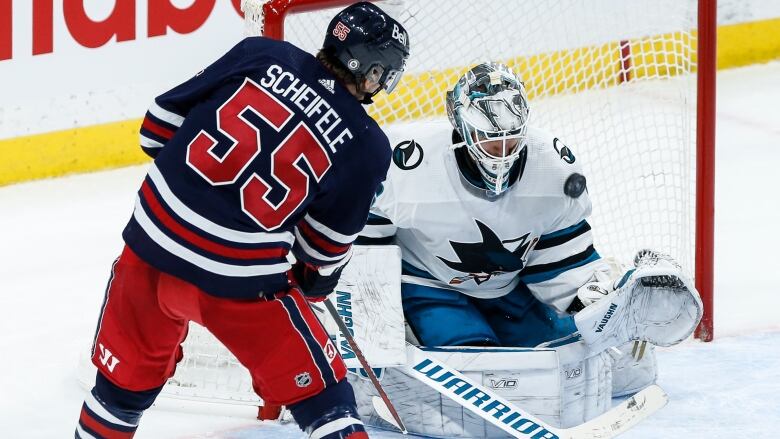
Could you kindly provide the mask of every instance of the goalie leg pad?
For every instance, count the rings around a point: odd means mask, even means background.
[[[605,298],[587,307],[575,315],[575,322],[584,341],[595,351],[602,351],[611,347],[619,346],[633,340],[644,340],[658,346],[671,346],[680,342],[690,336],[701,319],[703,311],[701,299],[692,282],[672,258],[652,251],[643,251],[638,254],[635,262],[636,268],[626,273],[617,290]]]
[[[613,377],[612,384],[612,396],[617,397],[626,396],[637,392],[656,382],[658,373],[655,349],[652,345],[648,344],[642,348],[642,342],[631,342],[617,348],[622,353],[615,360],[612,370]],[[642,349],[644,349],[638,361],[636,358]]]
[[[523,349],[457,348],[426,351],[504,398],[554,426],[569,427],[599,415],[611,407],[611,358],[605,354],[583,358],[579,355],[589,355],[590,351],[580,342],[574,347],[557,349]],[[426,386],[397,368],[387,368],[381,383],[395,405],[409,432],[426,436],[446,438],[504,438],[507,434],[461,406],[461,405]],[[378,394],[369,381],[351,374],[347,376],[353,384],[360,414],[366,424],[392,430],[391,425],[378,416],[372,405],[372,398]]]
[[[603,352],[592,356],[587,346],[582,341],[577,341],[558,346],[556,350],[559,356],[562,392],[562,404],[560,426],[566,428],[581,424],[605,412],[611,408],[612,389],[612,372],[613,360],[611,356]]]

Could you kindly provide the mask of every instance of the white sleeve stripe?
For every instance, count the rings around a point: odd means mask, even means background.
[[[303,218],[311,227],[320,233],[332,240],[339,243],[346,244],[351,244],[355,239],[358,235],[358,233],[351,235],[344,235],[331,229],[313,218],[308,214]]]
[[[83,430],[79,424],[77,424],[76,427],[79,439],[99,439],[94,436],[90,434]]]
[[[361,421],[357,419],[349,417],[345,417],[327,423],[321,426],[312,432],[309,439],[320,439],[329,435],[340,431],[352,425],[364,425]]]
[[[326,256],[316,250],[309,245],[304,237],[300,233],[296,226],[295,231],[296,243],[310,256],[318,260],[332,262],[340,261],[350,253],[348,251],[343,254],[334,257]]]
[[[526,268],[536,265],[540,265],[557,262],[568,257],[585,251],[589,246],[593,244],[591,231],[589,231],[559,245],[540,250],[534,249],[531,253]]]
[[[85,403],[88,408],[98,416],[108,422],[118,425],[128,427],[136,427],[138,424],[131,424],[124,421],[116,417],[106,410],[104,406],[97,401],[94,397],[90,391],[85,398]]]
[[[371,238],[381,238],[393,236],[396,232],[397,229],[395,225],[389,224],[383,225],[366,225],[359,235],[366,237]]]
[[[285,242],[292,245],[294,238],[291,232],[276,233],[256,232],[245,232],[227,228],[212,222],[206,218],[199,215],[193,211],[174,195],[168,186],[164,178],[153,162],[149,169],[148,174],[151,180],[158,191],[163,202],[169,207],[180,217],[197,228],[214,236],[230,241],[241,243],[258,243]]]
[[[163,147],[163,144],[148,137],[141,135],[140,136],[140,142],[141,146],[146,147],[144,148],[158,149]]]
[[[184,120],[184,117],[160,107],[154,100],[152,104],[148,110],[150,114],[159,119],[177,127],[181,126]]]
[[[322,266],[317,269],[319,273],[324,276],[330,276],[337,269],[347,264],[351,259],[353,252],[353,248],[351,245],[349,249],[341,260],[329,265]]]
[[[288,262],[247,266],[222,263],[205,257],[181,245],[169,237],[156,226],[147,215],[138,197],[133,215],[135,219],[152,240],[166,251],[209,272],[225,276],[236,277],[250,277],[282,273],[289,270],[291,266]]]

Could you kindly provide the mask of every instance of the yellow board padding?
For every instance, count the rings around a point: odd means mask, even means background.
[[[0,141],[0,185],[30,180],[138,164],[148,160],[138,146],[138,131],[141,120],[125,121],[15,138]],[[594,88],[603,88],[618,85],[622,74],[621,41],[601,45],[500,60],[521,75],[528,88],[530,99],[562,93],[574,93]],[[379,95],[369,112],[382,124],[398,121],[445,115],[444,94],[471,65],[405,75],[400,87],[391,95]],[[696,69],[696,33],[678,32],[629,41],[632,80],[674,75]],[[760,63],[780,58],[780,18],[718,27],[717,69],[722,69]],[[413,106],[409,102],[423,102]]]
[[[563,93],[576,93],[590,89],[611,87],[619,84],[625,72],[632,80],[674,76],[684,72],[695,70],[696,56],[696,33],[678,32],[624,42],[614,42],[596,46],[571,49],[535,55],[496,60],[505,64],[522,77],[531,100]],[[445,115],[445,92],[453,87],[455,83],[471,66],[458,67],[405,76],[401,87],[391,95],[379,95],[369,112],[381,124]],[[628,45],[630,65],[622,63],[622,45]],[[410,102],[421,102],[423,105],[409,105]]]
[[[729,25],[719,26],[717,42],[718,46],[718,53],[717,68],[721,69],[737,67],[761,63],[780,58],[780,18]]]
[[[4,185],[29,180],[62,176],[68,174],[120,167],[142,163],[150,159],[142,151],[139,145],[139,136],[140,118],[126,121],[97,125],[9,139],[0,140],[0,185]]]

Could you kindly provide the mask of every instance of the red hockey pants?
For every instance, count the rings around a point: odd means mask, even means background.
[[[250,371],[256,392],[269,404],[291,404],[312,396],[345,377],[346,368],[334,345],[299,291],[293,288],[270,300],[260,299],[252,301],[224,299],[208,295],[190,283],[158,271],[137,257],[129,248],[125,248],[113,267],[97,329],[92,360],[103,375],[116,385],[127,390],[142,391],[162,386],[173,373],[182,355],[181,342],[185,339],[189,321],[194,321],[208,328],[236,357]]]

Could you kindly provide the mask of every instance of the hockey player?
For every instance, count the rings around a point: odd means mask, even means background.
[[[182,357],[181,342],[186,338],[189,320],[205,326],[250,370],[255,390],[268,404],[287,405],[299,426],[312,438],[367,438],[363,425],[357,416],[353,392],[345,377],[345,364],[306,302],[322,300],[331,292],[351,254],[351,244],[365,223],[372,199],[391,162],[388,139],[363,108],[380,89],[390,93],[401,78],[409,52],[409,38],[402,26],[376,6],[362,1],[340,11],[329,24],[322,49],[315,57],[290,44],[259,37],[247,38],[194,77],[156,98],[141,126],[141,146],[154,160],[138,194],[133,214],[123,233],[126,247],[113,265],[94,340],[92,361],[98,369],[95,385],[82,406],[75,437],[91,438],[133,437],[143,411],[150,406]],[[289,251],[296,257],[295,266],[288,262]]]
[[[414,132],[412,141],[396,145],[390,172],[374,205],[362,239],[394,237],[403,254],[403,303],[406,320],[420,343],[427,346],[533,346],[577,331],[569,314],[578,289],[592,279],[595,271],[609,271],[593,246],[588,218],[591,208],[580,163],[560,139],[528,125],[529,109],[524,86],[507,67],[489,62],[474,67],[463,76],[445,98],[450,124],[440,122],[435,130]],[[453,320],[464,324],[452,325]]]
[[[406,126],[387,132],[394,146],[392,167],[372,208],[371,215],[360,239],[364,243],[395,242],[402,250],[402,299],[404,314],[413,337],[423,346],[498,346],[531,347],[575,333],[579,328],[572,315],[613,292],[627,279],[626,270],[601,258],[594,247],[588,218],[592,210],[584,173],[574,153],[558,137],[529,125],[529,107],[524,84],[506,66],[487,62],[470,69],[445,96],[449,122]],[[641,382],[626,382],[616,393],[631,392],[655,379],[654,359],[649,353],[644,360]],[[611,345],[605,342],[593,347],[598,352]],[[688,305],[695,306],[694,293]]]

